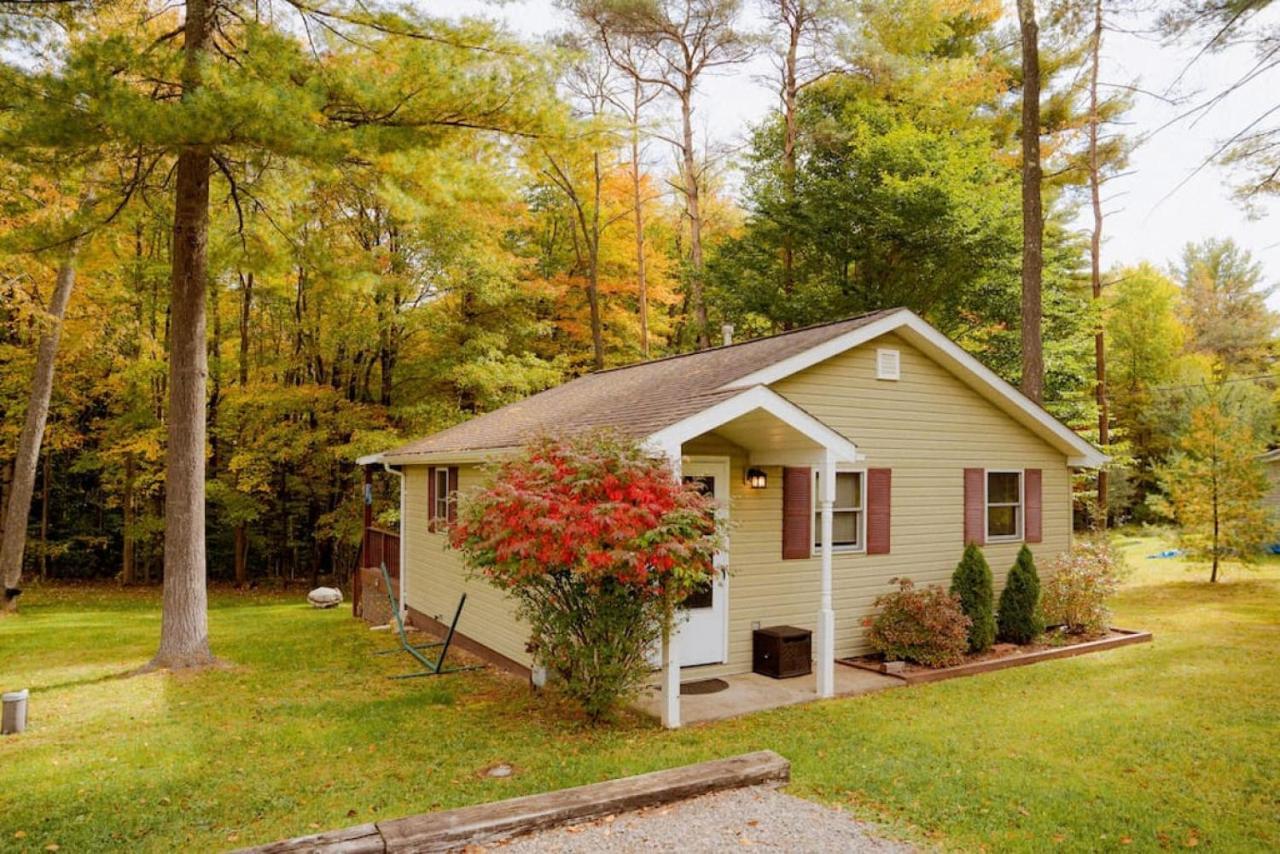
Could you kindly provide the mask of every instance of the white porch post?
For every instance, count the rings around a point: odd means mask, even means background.
[[[661,675],[662,723],[665,728],[673,729],[681,727],[680,690],[680,659],[678,634],[673,630],[675,626],[668,626],[663,635],[662,642]],[[681,445],[677,445],[665,449],[675,478],[679,481],[682,475]]]
[[[835,455],[829,450],[824,453],[819,479],[821,491],[820,500],[822,538],[821,559],[821,598],[818,625],[817,677],[817,692],[820,697],[830,697],[834,695],[834,617],[832,593],[833,517],[833,508],[836,492]]]

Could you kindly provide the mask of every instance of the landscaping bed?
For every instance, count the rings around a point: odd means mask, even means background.
[[[896,677],[909,684],[925,683],[1026,665],[1042,661],[1070,657],[1140,643],[1151,642],[1151,632],[1112,628],[1103,635],[1064,642],[1043,640],[1023,645],[1000,643],[985,652],[967,655],[962,663],[946,667],[929,667],[908,662],[886,663],[881,655],[872,655],[840,659],[841,664]],[[900,669],[892,669],[893,664],[900,665]]]

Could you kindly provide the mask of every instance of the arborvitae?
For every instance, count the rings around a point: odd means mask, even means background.
[[[952,577],[951,593],[959,597],[963,611],[972,620],[969,632],[969,649],[973,652],[981,652],[990,648],[996,636],[996,628],[992,573],[982,551],[976,544],[971,543],[966,546],[963,556]]]
[[[1040,583],[1031,551],[1024,544],[1018,555],[999,600],[998,623],[998,634],[1001,641],[1023,644],[1030,642],[1043,631],[1044,627],[1039,605]]]

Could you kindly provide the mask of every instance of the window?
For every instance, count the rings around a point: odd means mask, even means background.
[[[433,484],[434,505],[431,509],[432,520],[447,522],[449,518],[449,509],[452,498],[449,487],[449,467],[437,467],[432,470]]]
[[[836,475],[836,493],[833,508],[833,551],[859,551],[863,550],[864,512],[864,477],[861,471],[838,471]],[[813,494],[814,516],[813,527],[814,553],[818,552],[822,545],[822,527],[820,503],[820,474],[815,469]]]
[[[1022,537],[1023,523],[1023,475],[1021,471],[987,471],[986,476],[986,532],[988,540],[1016,540]]]

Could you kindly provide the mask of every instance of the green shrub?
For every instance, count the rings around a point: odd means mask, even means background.
[[[904,660],[932,667],[943,667],[960,663],[967,648],[969,621],[961,609],[958,598],[935,585],[917,591],[909,579],[897,579],[899,590],[876,598],[875,605],[880,611],[876,617],[864,619],[863,625],[869,627],[867,639],[872,648],[889,660]]]
[[[992,573],[982,551],[976,544],[970,543],[966,547],[961,560],[953,574],[950,590],[951,594],[958,597],[963,613],[971,620],[968,632],[968,647],[970,651],[981,652],[990,648],[996,636],[996,627]]]
[[[999,601],[998,620],[998,634],[1001,641],[1022,644],[1029,643],[1044,631],[1044,625],[1040,610],[1040,583],[1031,551],[1025,544],[1019,552]]]
[[[1061,626],[1070,634],[1092,635],[1104,633],[1110,625],[1110,614],[1105,602],[1119,586],[1126,569],[1123,558],[1117,553],[1105,535],[1079,539],[1069,551],[1058,556],[1053,562],[1050,574],[1044,583],[1042,593],[1042,606],[1045,619],[1050,625]]]

